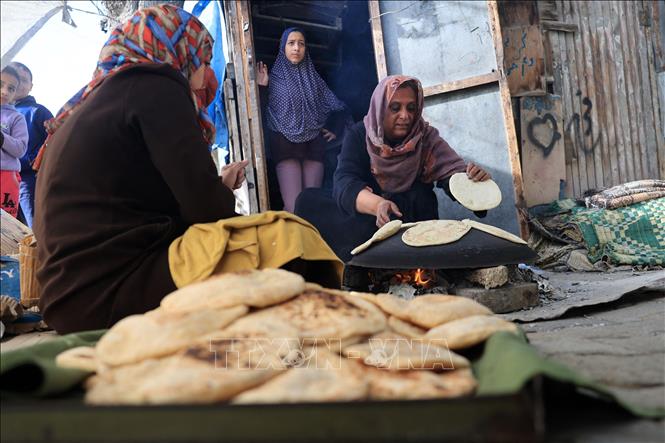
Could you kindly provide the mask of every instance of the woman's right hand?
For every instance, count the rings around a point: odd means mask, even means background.
[[[376,208],[376,225],[380,228],[391,220],[391,214],[394,214],[402,218],[402,214],[399,209],[397,205],[393,202],[389,200],[384,199],[380,202],[379,202]]]
[[[258,63],[257,72],[257,83],[261,86],[268,86],[269,82],[269,77],[267,65],[264,63],[259,61]]]
[[[240,188],[245,179],[245,173],[244,169],[249,163],[248,159],[243,161],[235,162],[229,164],[222,167],[221,172],[221,177],[223,184],[227,186],[229,189],[234,190]]]

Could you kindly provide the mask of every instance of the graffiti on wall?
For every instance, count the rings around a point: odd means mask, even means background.
[[[512,97],[545,93],[544,67],[542,34],[539,27],[535,25],[510,27],[503,30],[504,62],[504,70]]]
[[[551,101],[533,97],[523,97],[523,108],[528,110],[533,108],[536,112],[528,117],[526,124],[526,138],[528,142],[542,151],[545,157],[549,156],[555,145],[562,137],[558,121],[568,122],[563,125],[563,134],[574,147],[573,152],[580,151],[586,154],[592,154],[601,141],[602,132],[598,130],[594,135],[592,115],[593,103],[589,97],[582,97],[582,93],[579,89],[575,95],[581,98],[582,113],[575,112],[568,118],[560,116],[553,107]]]
[[[551,153],[559,141],[562,137],[560,130],[562,126],[560,123],[560,98],[556,96],[547,95],[549,96],[531,97],[523,97],[522,102],[523,136],[526,142],[540,151],[543,157],[547,158]]]
[[[594,141],[593,136],[593,123],[591,113],[593,107],[593,103],[589,97],[582,97],[582,104],[585,108],[581,118],[579,113],[574,113],[571,117],[565,128],[566,135],[576,148],[587,154],[593,153],[595,149],[601,141],[601,131],[599,130]],[[576,94],[579,98],[582,94],[579,89]],[[574,135],[572,132],[574,129]]]

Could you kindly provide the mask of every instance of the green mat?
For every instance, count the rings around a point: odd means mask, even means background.
[[[499,331],[486,342],[482,356],[473,363],[473,370],[479,382],[477,396],[497,395],[518,393],[533,377],[541,375],[560,382],[572,384],[580,388],[584,388],[605,399],[615,402],[637,416],[652,418],[665,417],[665,408],[646,408],[628,403],[614,396],[607,388],[584,377],[569,368],[541,357],[533,347],[528,344],[524,336]],[[91,331],[83,333],[67,335],[55,340],[16,350],[2,353],[0,361],[0,397],[4,399],[19,396],[45,397],[65,393],[80,384],[88,374],[82,371],[60,368],[55,365],[54,359],[57,354],[72,347],[94,345],[105,331]]]
[[[560,200],[552,203],[548,208],[546,215],[553,215],[569,212],[568,216],[563,218],[567,224],[571,224],[577,227],[582,235],[588,251],[588,256],[591,262],[603,260],[615,265],[625,264],[632,265],[665,265],[665,198],[659,198],[625,207],[614,209],[590,209],[577,205],[573,199]]]

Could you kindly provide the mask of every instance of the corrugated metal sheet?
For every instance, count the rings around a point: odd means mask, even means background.
[[[552,55],[555,93],[561,95],[566,156],[567,195],[576,196],[589,189],[611,186],[630,181],[647,178],[665,178],[665,147],[663,133],[659,95],[654,50],[658,36],[658,27],[653,18],[654,1],[581,1],[559,0],[557,4],[559,21],[579,26],[577,33],[548,31]]]

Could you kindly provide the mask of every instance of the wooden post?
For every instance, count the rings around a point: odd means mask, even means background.
[[[379,81],[388,75],[386,62],[382,28],[380,13],[379,0],[369,0],[369,11],[371,26],[376,65],[377,75]]]
[[[236,9],[238,13],[238,20],[241,24],[240,43],[241,56],[243,65],[243,73],[247,111],[251,140],[250,144],[256,171],[257,192],[259,211],[270,210],[269,205],[267,171],[261,114],[258,97],[259,93],[254,63],[254,54],[253,37],[249,1],[236,0]]]
[[[501,73],[499,80],[499,87],[503,112],[509,158],[513,179],[514,193],[516,205],[517,217],[522,238],[527,239],[529,234],[528,223],[523,213],[520,209],[526,209],[526,204],[524,200],[522,174],[511,101],[510,94],[505,73],[503,69],[504,62],[503,49],[503,43],[497,5],[496,0],[487,0],[487,4],[489,12],[490,25],[493,37],[497,61],[497,66]]]
[[[250,160],[251,167],[248,167],[246,171],[246,178],[249,196],[249,205],[251,213],[256,213],[260,211],[259,204],[257,197],[256,175],[255,170],[256,166],[254,157],[252,151],[252,145],[249,116],[246,91],[245,74],[245,67],[243,57],[244,51],[241,44],[241,39],[243,23],[235,1],[227,1],[223,3],[226,9],[227,25],[229,32],[229,43],[232,49],[233,65],[234,65],[237,91],[236,99],[238,111],[238,120],[240,127],[240,142],[242,158]]]

